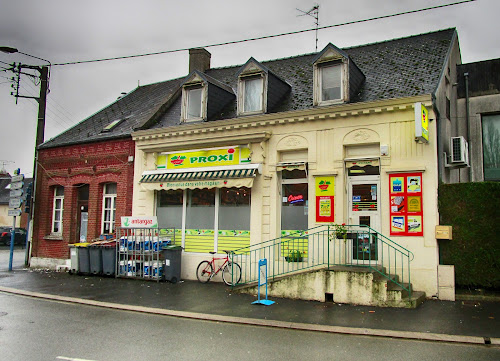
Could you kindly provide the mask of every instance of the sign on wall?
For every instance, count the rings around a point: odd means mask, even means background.
[[[158,228],[158,225],[157,216],[145,217],[121,216],[121,227],[124,228]]]
[[[235,165],[251,163],[251,153],[249,148],[237,146],[232,147],[218,148],[211,149],[183,151],[164,153],[158,154],[156,164],[157,169],[179,169]]]
[[[422,173],[403,173],[401,174],[392,174],[389,176],[390,196],[390,235],[423,236],[423,217],[422,194]]]
[[[421,103],[415,103],[415,140],[427,143],[429,142],[429,138],[428,123],[429,123],[428,116],[428,111],[425,106]]]
[[[316,222],[334,222],[334,183],[335,177],[331,176],[317,176],[315,180],[316,196]]]

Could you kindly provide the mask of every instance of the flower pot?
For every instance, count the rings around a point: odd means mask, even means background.
[[[286,256],[285,255],[285,260],[290,263],[291,262],[302,262],[303,260],[303,258],[302,257]]]

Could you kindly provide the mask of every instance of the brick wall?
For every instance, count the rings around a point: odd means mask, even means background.
[[[69,258],[69,249],[68,244],[79,242],[79,226],[78,222],[80,211],[78,207],[78,189],[85,185],[89,185],[87,241],[98,238],[101,233],[103,190],[105,183],[117,183],[117,193],[115,219],[116,225],[120,225],[120,216],[132,215],[133,162],[128,162],[129,156],[135,156],[134,142],[130,138],[124,139],[44,149],[39,151],[38,160],[35,213],[33,223],[33,246],[32,255],[36,257],[57,258]],[[53,213],[54,189],[58,186],[64,186],[64,203],[62,235],[51,234]]]

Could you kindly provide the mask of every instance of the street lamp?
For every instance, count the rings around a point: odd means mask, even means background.
[[[16,53],[19,51],[15,48],[10,47],[2,46],[4,47],[0,47],[0,51],[1,51],[5,53],[11,54],[12,53]]]
[[[9,54],[18,53],[24,55],[47,62],[50,65],[38,66],[32,66],[19,64],[19,76],[21,72],[21,68],[33,69],[40,73],[40,93],[39,97],[30,97],[22,96],[25,98],[31,98],[37,100],[39,104],[35,149],[34,157],[33,178],[33,188],[30,212],[28,214],[28,222],[27,226],[28,230],[27,239],[27,243],[25,259],[25,264],[28,265],[29,259],[30,248],[28,244],[29,230],[29,224],[34,215],[37,183],[37,149],[39,145],[43,143],[44,139],[45,122],[45,118],[49,76],[49,68],[51,65],[50,61],[25,53],[21,52],[16,48],[4,46],[0,46],[0,51]],[[16,97],[22,97],[17,94]]]
[[[50,66],[51,64],[51,62],[45,59],[41,58],[25,53],[18,51],[18,49],[16,48],[5,46],[1,46],[0,49],[1,52],[9,54],[16,53],[18,53],[27,56],[44,61],[49,63]]]

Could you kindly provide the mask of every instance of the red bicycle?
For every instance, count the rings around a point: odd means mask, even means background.
[[[200,262],[198,266],[196,271],[197,279],[202,283],[207,283],[216,275],[222,270],[222,278],[224,283],[229,286],[234,285],[240,282],[241,278],[241,267],[237,263],[233,262],[229,259],[229,255],[230,251],[224,250],[227,256],[223,257],[215,257],[216,252],[209,252],[212,256],[212,260],[207,260]],[[217,269],[216,262],[221,260],[224,260],[224,262],[217,262],[221,265]]]

